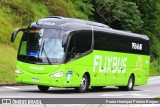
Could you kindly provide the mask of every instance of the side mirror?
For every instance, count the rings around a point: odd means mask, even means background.
[[[17,30],[16,28],[12,34],[11,39],[12,44],[13,43],[18,33],[18,32],[23,31],[23,32],[27,29],[25,28],[17,28]]]
[[[155,59],[154,55],[151,55],[150,58],[150,62],[153,62]]]

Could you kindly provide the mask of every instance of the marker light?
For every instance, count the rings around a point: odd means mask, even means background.
[[[18,74],[23,74],[23,72],[18,69],[17,69],[14,71]]]
[[[51,76],[50,77],[54,78],[58,78],[63,76],[63,72],[58,72],[54,74],[49,75]]]
[[[41,31],[39,30],[30,30],[30,33],[39,33]]]

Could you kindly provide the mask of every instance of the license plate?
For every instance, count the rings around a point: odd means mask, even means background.
[[[32,78],[32,81],[35,82],[39,82],[39,79],[37,78]]]

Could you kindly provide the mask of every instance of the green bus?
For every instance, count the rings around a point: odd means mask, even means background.
[[[125,90],[132,91],[134,86],[143,85],[148,82],[149,70],[150,59],[149,50],[149,39],[147,36],[133,33],[125,31],[116,30],[111,28],[106,25],[99,23],[84,20],[73,18],[68,18],[57,16],[51,16],[42,18],[37,21],[33,22],[26,28],[18,28],[12,33],[11,42],[14,42],[17,34],[21,31],[23,34],[20,43],[17,57],[16,68],[16,82],[20,83],[37,85],[40,91],[47,91],[51,87],[56,87],[75,88],[76,91],[82,93],[88,91],[90,86],[93,89],[101,89],[106,86],[114,86],[119,87],[120,90]]]

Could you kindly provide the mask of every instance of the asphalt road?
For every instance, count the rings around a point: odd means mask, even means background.
[[[150,77],[149,80],[148,84],[143,86],[136,86],[133,91],[121,91],[116,87],[105,87],[103,90],[99,91],[95,91],[91,89],[90,90],[88,93],[76,93],[71,87],[70,89],[64,88],[50,88],[48,92],[40,92],[37,87],[38,86],[33,85],[23,86],[0,86],[0,98],[154,98],[158,96],[160,96],[160,76],[155,76],[157,77]]]

